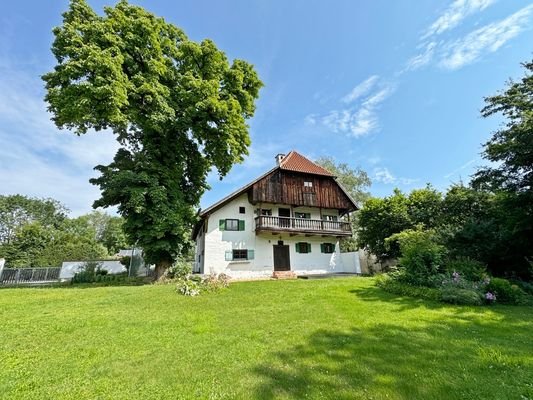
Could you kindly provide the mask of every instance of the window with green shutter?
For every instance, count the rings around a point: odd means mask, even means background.
[[[245,222],[244,220],[232,219],[222,219],[220,220],[219,221],[219,230],[224,231],[224,230],[229,231],[244,231],[245,229]]]
[[[335,252],[335,244],[331,243],[321,243],[321,253],[325,253],[330,254]]]
[[[253,260],[255,255],[255,254],[254,250],[250,249],[235,249],[231,250],[227,250],[225,253],[225,261],[240,261]]]
[[[298,253],[303,253],[301,254],[307,253],[311,253],[311,243],[301,242],[299,242],[295,244],[297,254]]]

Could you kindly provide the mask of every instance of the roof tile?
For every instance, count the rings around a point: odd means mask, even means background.
[[[283,158],[280,164],[280,169],[311,174],[327,176],[335,176],[322,167],[314,163],[297,152],[292,150],[288,155]]]

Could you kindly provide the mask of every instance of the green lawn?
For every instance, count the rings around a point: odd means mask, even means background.
[[[222,398],[264,399],[303,398],[328,399],[533,399],[533,308],[505,306],[479,307],[450,306],[391,295],[374,286],[371,278],[346,278],[341,279],[241,282],[220,293],[191,298],[178,296],[171,286],[76,288],[0,289],[0,399],[150,399]]]

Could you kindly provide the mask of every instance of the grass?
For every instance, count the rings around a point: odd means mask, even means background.
[[[232,284],[230,288],[219,293],[190,298],[177,295],[171,286],[158,286],[10,289],[0,290],[0,398],[13,399],[256,399],[533,399],[533,308],[508,306],[476,307],[453,306],[388,294],[375,286],[371,278],[344,278],[340,279],[245,282]]]

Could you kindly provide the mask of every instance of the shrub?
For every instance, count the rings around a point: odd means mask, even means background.
[[[446,251],[445,247],[436,242],[436,233],[432,230],[422,230],[419,228],[415,230],[409,229],[389,237],[386,242],[389,246],[393,243],[399,243],[401,256],[399,260],[399,264],[404,270],[403,281],[412,285],[422,286],[426,286],[431,283],[431,277],[443,271],[442,262]]]
[[[183,278],[191,274],[192,274],[192,267],[191,262],[181,259],[175,262],[166,272],[167,279]]]
[[[492,278],[487,286],[487,290],[495,294],[497,302],[505,304],[523,304],[527,302],[527,294],[521,289],[517,285],[511,284],[508,280],[501,278]]]
[[[458,272],[464,279],[471,281],[479,281],[483,279],[486,274],[486,266],[482,263],[468,257],[462,257],[449,261],[446,265],[446,271],[451,274],[454,272]]]
[[[377,286],[390,293],[399,295],[404,296],[408,296],[420,298],[437,301],[440,300],[440,292],[438,289],[427,287],[409,285],[409,284],[399,281],[391,277],[387,274],[383,274],[376,277],[376,282]]]
[[[229,286],[229,277],[225,274],[221,273],[223,274],[215,275],[217,274],[211,274],[203,280],[203,283],[207,291],[217,291],[223,288],[225,288]]]
[[[176,285],[176,291],[181,294],[187,296],[198,296],[201,292],[201,283],[195,280],[187,278],[178,278]]]
[[[483,304],[483,298],[479,292],[471,289],[465,289],[450,287],[445,288],[441,289],[441,293],[440,300],[444,302],[453,304],[462,305],[479,305]]]

